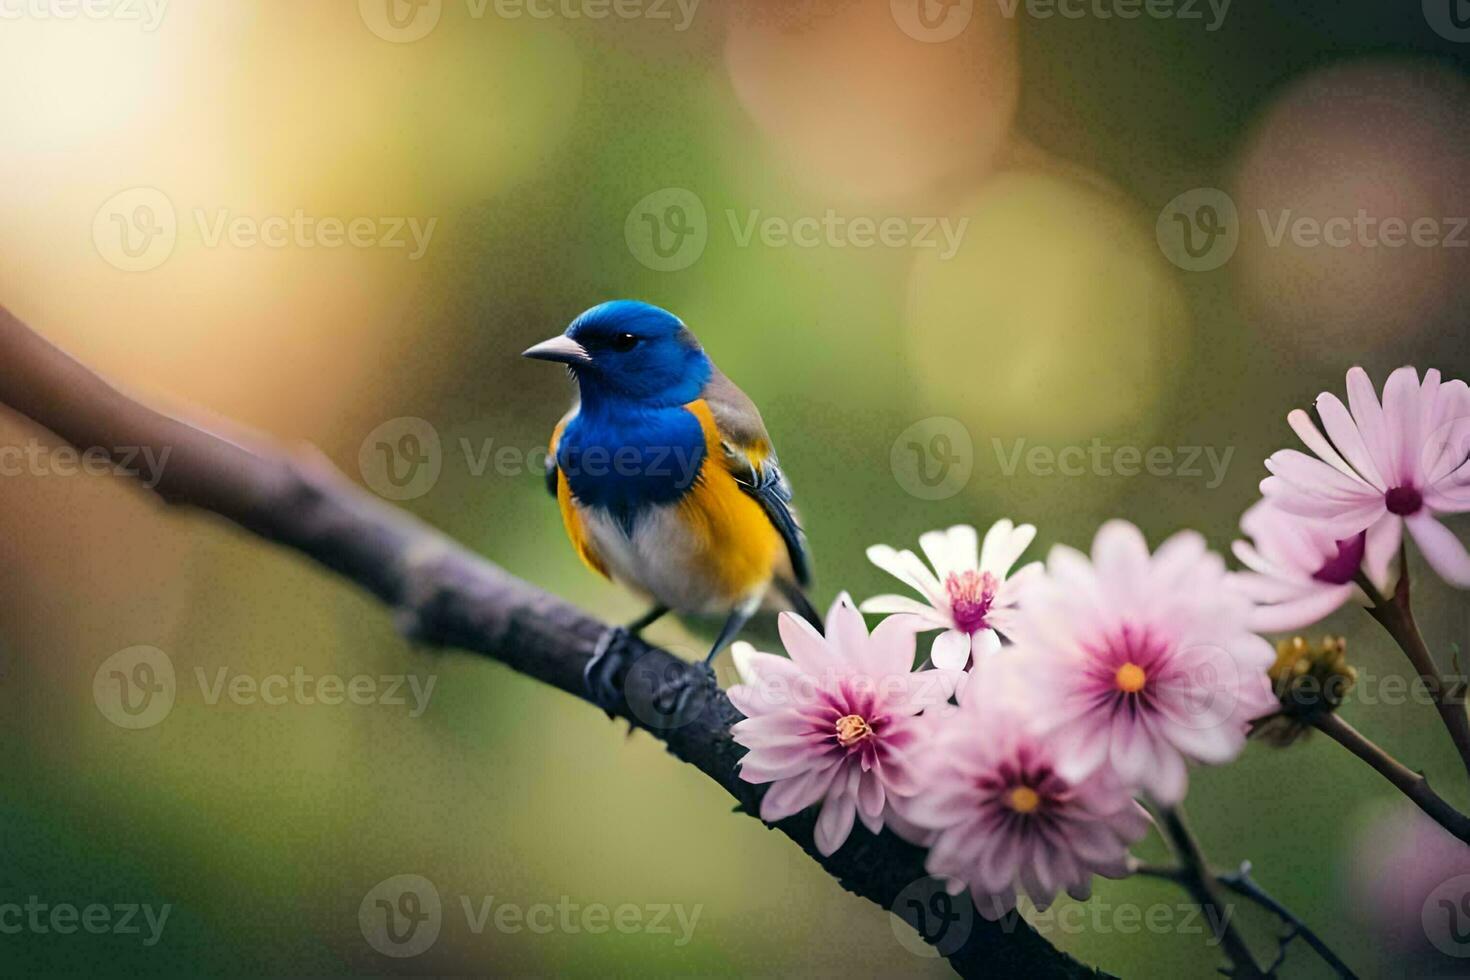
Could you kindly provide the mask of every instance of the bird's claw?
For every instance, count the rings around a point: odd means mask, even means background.
[[[715,672],[708,662],[692,664],[673,679],[662,684],[658,690],[655,704],[668,707],[664,713],[673,719],[690,720],[702,713],[711,695],[720,689]]]
[[[615,717],[616,709],[623,701],[623,692],[618,678],[627,674],[629,647],[632,634],[624,627],[611,627],[600,636],[591,659],[584,668],[583,675],[584,690],[590,699],[605,711],[610,719]]]

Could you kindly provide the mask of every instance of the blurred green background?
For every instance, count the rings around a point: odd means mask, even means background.
[[[1470,277],[1464,246],[1274,245],[1267,228],[1282,216],[1435,218],[1447,236],[1470,209],[1467,44],[1436,4],[1165,5],[1126,19],[1127,2],[1068,7],[1074,18],[1037,4],[861,2],[643,3],[233,2],[168,4],[155,24],[131,3],[68,19],[47,3],[10,6],[0,24],[0,302],[89,363],[160,405],[239,419],[289,442],[311,441],[375,490],[385,485],[373,446],[407,417],[425,420],[438,440],[439,474],[403,505],[527,579],[615,622],[638,606],[576,562],[528,455],[538,451],[571,396],[565,378],[516,355],[597,301],[635,296],[672,308],[761,407],[796,488],[818,565],[817,599],[894,590],[862,554],[871,542],[909,546],[924,529],[1009,516],[1041,528],[1033,558],[1057,541],[1083,546],[1106,517],[1134,519],[1153,539],[1192,526],[1226,549],[1272,450],[1293,442],[1284,417],[1360,362],[1379,380],[1403,362],[1470,375],[1464,312]],[[44,467],[0,479],[0,727],[7,748],[0,790],[0,902],[171,904],[162,937],[0,931],[0,972],[21,974],[179,973],[943,976],[947,967],[909,952],[883,911],[845,893],[783,837],[740,815],[710,781],[580,703],[478,658],[410,649],[381,608],[330,575],[208,519],[162,512],[123,480]],[[1381,779],[1320,738],[1194,775],[1187,806],[1214,861],[1254,861],[1257,878],[1319,930],[1364,976],[1456,970],[1428,957],[1419,904],[1459,857],[1416,872],[1416,822]],[[1101,881],[1085,928],[1064,914],[1038,920],[1057,944],[1120,976],[1209,976],[1218,959],[1167,884]],[[699,905],[694,935],[472,930],[459,904]],[[412,676],[434,686],[427,706],[234,703],[200,689],[226,675]],[[409,960],[381,956],[359,930],[358,909],[374,885],[400,873],[427,877],[445,904],[439,941]],[[1452,749],[1427,705],[1392,705],[1369,683],[1345,715],[1464,805]],[[143,644],[164,651],[178,678],[173,710],[151,727],[127,731],[100,710],[92,689],[109,656]],[[1093,446],[1174,449],[1171,475],[1050,474],[1008,464],[1015,448]],[[1237,209],[1237,245],[1183,268],[1170,203],[1195,188],[1218,188]],[[295,215],[370,220],[376,244],[332,246],[325,231],[276,247],[212,235],[221,217],[250,225]],[[1422,626],[1443,659],[1470,640],[1470,608],[1415,563]],[[1408,675],[1367,616],[1348,609],[1324,626],[1348,636],[1350,660],[1378,679]],[[930,489],[907,446],[943,433],[957,465]],[[398,218],[435,224],[421,258],[382,239]],[[692,657],[709,637],[670,619],[649,636]],[[898,221],[894,240],[867,244],[853,221]],[[46,437],[0,414],[0,446]],[[1212,448],[1225,467],[1180,472],[1192,447]],[[1273,948],[1266,917],[1240,911],[1263,956]],[[1304,948],[1294,949],[1287,976],[1328,975]],[[1161,908],[1168,926],[1155,935],[1120,910]],[[962,229],[950,255],[939,228]]]

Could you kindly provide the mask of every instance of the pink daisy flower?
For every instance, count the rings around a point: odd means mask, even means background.
[[[919,592],[924,601],[893,594],[872,597],[861,604],[863,613],[902,614],[911,628],[920,631],[944,629],[934,642],[930,660],[941,670],[964,670],[968,663],[1000,649],[999,633],[1008,633],[1007,625],[1013,621],[1021,584],[1036,565],[1027,566],[1008,578],[1012,566],[1033,540],[1037,530],[1031,525],[1014,526],[1010,520],[1000,520],[989,529],[981,547],[975,527],[961,525],[920,535],[920,545],[933,570],[910,550],[898,551],[886,545],[872,546],[866,553],[871,562]]]
[[[1088,898],[1093,874],[1117,878],[1128,874],[1128,847],[1147,833],[1149,819],[1127,791],[1105,771],[1077,781],[1064,775],[1056,745],[1040,735],[1030,720],[1028,688],[1011,662],[1016,655],[1007,651],[976,667],[971,677],[985,682],[969,684],[960,697],[960,709],[932,728],[919,770],[921,792],[898,802],[902,813],[917,826],[930,828],[927,871],[945,879],[953,895],[967,887],[978,912],[993,920],[1015,908],[1018,892],[1024,892],[1038,908],[1045,908],[1060,889],[1080,900]]]
[[[727,692],[732,704],[748,717],[732,727],[733,738],[750,751],[740,761],[741,777],[751,783],[772,783],[761,802],[761,819],[774,823],[818,803],[822,804],[814,836],[819,852],[829,856],[845,842],[857,818],[873,833],[881,832],[890,799],[916,791],[911,772],[913,751],[918,741],[918,715],[928,706],[946,703],[952,692],[952,678],[941,671],[912,672],[916,635],[901,623],[883,622],[870,635],[861,615],[844,593],[828,612],[826,637],[800,618],[786,612],[779,619],[779,632],[790,659],[756,651],[748,644],[738,643],[732,650],[741,682]]]
[[[1022,624],[1024,652],[1041,670],[1040,689],[1048,693],[1035,709],[1040,730],[1056,743],[1063,777],[1077,781],[1106,766],[1127,786],[1145,789],[1162,805],[1178,803],[1186,793],[1188,762],[1223,764],[1243,751],[1248,722],[1277,708],[1266,671],[1276,661],[1272,646],[1249,630],[1250,600],[1230,584],[1224,564],[1194,531],[1175,534],[1151,556],[1141,532],[1128,522],[1112,520],[1094,538],[1091,558],[1061,545],[1049,554],[1046,573],[1029,586]]]
[[[1343,540],[1335,540],[1310,521],[1281,510],[1265,498],[1251,507],[1241,519],[1241,528],[1250,539],[1234,541],[1232,551],[1248,570],[1231,576],[1236,585],[1257,604],[1249,625],[1254,632],[1293,631],[1317,622],[1352,600],[1367,604],[1367,598],[1353,581],[1361,568],[1381,588],[1386,588],[1394,551],[1381,551],[1387,539],[1381,535],[1374,539],[1378,554],[1367,554],[1365,534],[1361,532]]]
[[[1397,552],[1406,527],[1427,561],[1440,576],[1457,587],[1470,588],[1470,557],[1464,545],[1437,519],[1438,515],[1470,511],[1470,391],[1462,380],[1441,382],[1438,370],[1427,370],[1422,384],[1414,367],[1402,367],[1393,372],[1384,387],[1382,405],[1366,372],[1355,366],[1347,375],[1348,407],[1331,393],[1320,393],[1315,404],[1325,431],[1319,430],[1305,411],[1295,410],[1287,416],[1292,428],[1316,457],[1291,449],[1278,451],[1265,462],[1272,475],[1262,482],[1261,490],[1280,509],[1313,521],[1325,535],[1340,541],[1366,531],[1366,549],[1373,554]]]

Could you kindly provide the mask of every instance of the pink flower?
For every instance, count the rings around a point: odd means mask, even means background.
[[[1077,781],[1064,776],[1056,744],[1040,736],[1029,716],[1034,694],[1009,661],[1024,655],[1005,651],[975,667],[957,711],[933,725],[923,750],[919,794],[898,801],[899,809],[914,825],[931,829],[927,871],[947,879],[951,894],[968,887],[978,912],[993,920],[1014,908],[1018,891],[1024,891],[1038,908],[1045,908],[1061,888],[1079,900],[1089,896],[1092,874],[1118,878],[1128,873],[1128,846],[1146,834],[1149,820],[1127,791],[1105,771]]]
[[[910,550],[898,551],[884,544],[868,548],[869,561],[909,585],[923,596],[924,602],[900,595],[879,595],[861,604],[862,612],[902,614],[913,630],[924,631],[938,628],[945,630],[934,642],[930,657],[935,666],[944,670],[964,670],[974,654],[976,661],[1000,648],[998,632],[1007,633],[1007,624],[1013,621],[1021,582],[1036,566],[1027,566],[1008,579],[1009,571],[1034,538],[1037,529],[1030,525],[1014,526],[1010,520],[1001,520],[989,528],[981,548],[975,528],[961,525],[920,535],[920,545],[933,567],[933,571]]]
[[[1427,561],[1442,578],[1460,588],[1470,588],[1470,556],[1461,542],[1437,520],[1437,515],[1470,511],[1470,389],[1460,380],[1441,383],[1438,370],[1427,370],[1422,385],[1414,368],[1402,367],[1392,373],[1384,387],[1381,406],[1368,374],[1356,366],[1346,375],[1350,410],[1332,393],[1320,393],[1315,404],[1326,434],[1301,409],[1289,413],[1289,424],[1316,458],[1296,450],[1279,450],[1265,462],[1272,475],[1261,484],[1262,492],[1282,510],[1312,520],[1323,534],[1340,541],[1366,531],[1366,548],[1372,555],[1396,552],[1406,526]]]
[[[1145,789],[1163,805],[1178,803],[1186,793],[1188,761],[1223,764],[1242,752],[1248,721],[1277,708],[1266,671],[1276,660],[1271,645],[1248,630],[1252,603],[1229,582],[1223,561],[1193,532],[1176,533],[1151,556],[1141,532],[1128,522],[1113,520],[1098,530],[1089,558],[1061,545],[1049,554],[1046,573],[1029,586],[1021,627],[1021,650],[1037,666],[1039,690],[1046,692],[1035,712],[1042,732],[1055,743],[1063,777],[1077,781],[1107,766],[1128,786]]]
[[[912,672],[916,637],[903,623],[883,622],[869,635],[862,616],[844,593],[829,610],[825,637],[799,617],[784,613],[779,620],[779,632],[790,659],[756,651],[748,644],[736,644],[733,653],[742,683],[727,691],[730,700],[747,718],[732,727],[733,738],[750,751],[740,760],[741,777],[750,783],[772,783],[761,803],[761,819],[774,823],[817,803],[822,804],[814,835],[819,852],[829,856],[846,841],[857,817],[875,834],[881,831],[890,799],[916,791],[911,772],[920,711],[948,701],[953,681],[941,671]]]
[[[1366,604],[1367,598],[1353,581],[1361,567],[1380,588],[1386,588],[1394,552],[1381,550],[1387,541],[1382,535],[1374,539],[1378,554],[1366,554],[1366,536],[1363,532],[1337,541],[1311,521],[1281,510],[1268,498],[1254,504],[1241,519],[1241,528],[1252,539],[1233,542],[1233,553],[1249,570],[1232,575],[1233,582],[1257,604],[1249,626],[1253,631],[1272,632],[1296,630],[1319,621],[1352,599]]]

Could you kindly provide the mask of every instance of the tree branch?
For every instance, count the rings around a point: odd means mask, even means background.
[[[1327,713],[1314,720],[1313,724],[1325,734],[1343,746],[1378,772],[1445,829],[1461,841],[1470,844],[1470,819],[1437,794],[1423,774],[1409,769],[1335,713]]]
[[[247,433],[224,437],[159,413],[126,396],[42,338],[0,306],[0,403],[27,417],[80,450],[101,449],[119,463],[119,447],[145,447],[170,453],[155,491],[165,502],[211,512],[266,540],[292,549],[359,585],[394,610],[397,625],[414,641],[484,655],[582,699],[582,672],[606,626],[556,598],[517,579],[408,514],[359,490],[316,451],[290,455]],[[891,909],[904,888],[925,877],[923,851],[886,831],[878,837],[859,831],[834,855],[822,858],[813,843],[814,815],[807,811],[776,825],[849,891]],[[1100,975],[1054,947],[1017,917],[991,922],[976,916],[963,942],[945,955],[959,975],[1073,978]],[[756,815],[764,788],[740,780],[735,765],[744,750],[731,739],[728,728],[741,717],[722,693],[712,693],[702,714],[670,730],[648,723],[623,702],[617,714],[663,741],[675,757],[697,768],[731,794],[743,812]],[[690,663],[635,640],[636,664],[668,680],[692,672]]]
[[[1213,875],[1216,884],[1248,899],[1277,917],[1287,930],[1278,940],[1278,953],[1276,959],[1267,969],[1267,974],[1273,974],[1283,965],[1288,945],[1299,936],[1343,979],[1356,980],[1356,976],[1317,934],[1280,902],[1264,890],[1250,874],[1251,864],[1247,860],[1235,872]],[[1131,867],[1132,874],[1168,881],[1186,889],[1191,887],[1191,873],[1179,865],[1163,865],[1138,862]]]

